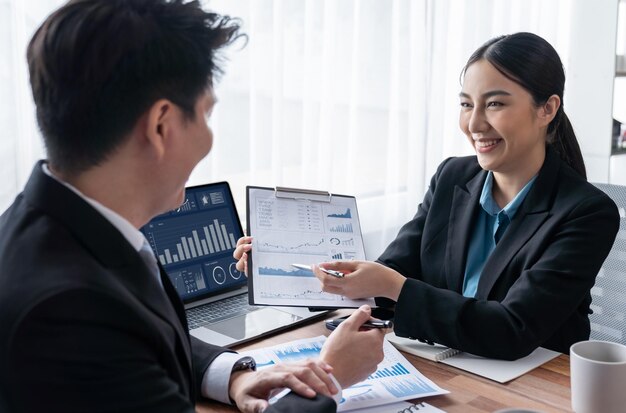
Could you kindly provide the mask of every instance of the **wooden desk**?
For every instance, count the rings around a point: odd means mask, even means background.
[[[499,409],[510,407],[530,408],[547,413],[558,412],[571,412],[569,368],[569,356],[562,355],[525,375],[505,384],[501,384],[443,364],[430,361],[403,352],[408,360],[423,374],[450,393],[446,395],[436,396],[420,399],[449,413],[491,413]],[[302,338],[329,334],[321,321],[315,321],[303,327],[274,336],[256,341],[236,348],[239,351],[275,345]],[[220,412],[237,412],[236,408],[213,402],[202,402],[197,405],[197,413]]]

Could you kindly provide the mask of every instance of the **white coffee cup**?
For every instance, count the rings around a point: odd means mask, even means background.
[[[612,342],[591,340],[575,343],[570,348],[570,355],[571,397],[573,410],[577,413],[622,413],[626,411],[626,346]]]

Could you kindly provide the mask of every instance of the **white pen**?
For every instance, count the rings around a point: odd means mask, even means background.
[[[343,278],[345,274],[341,272],[333,270],[326,269],[322,267],[318,267],[320,270],[324,272],[337,278]],[[300,264],[292,264],[293,267],[305,270],[313,271],[310,265]]]

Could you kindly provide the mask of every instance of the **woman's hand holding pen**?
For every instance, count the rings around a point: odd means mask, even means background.
[[[233,257],[237,260],[236,267],[237,270],[243,272],[248,277],[248,267],[247,269],[248,254],[252,248],[252,236],[245,236],[238,239],[235,249],[233,253]]]
[[[342,295],[348,298],[353,299],[376,297],[385,297],[397,301],[399,295],[406,278],[394,270],[378,263],[366,261],[343,261],[339,262],[323,263],[318,266],[330,270],[340,271],[346,275],[342,278],[338,278],[323,272],[316,266],[312,266],[312,270],[321,283],[323,291],[330,293]]]

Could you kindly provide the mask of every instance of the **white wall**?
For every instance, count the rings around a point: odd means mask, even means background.
[[[565,95],[565,109],[573,125],[578,138],[587,168],[588,179],[592,182],[609,182],[609,168],[611,149],[613,95],[617,23],[618,0],[601,0],[597,1],[581,0],[573,0],[571,12],[571,39]],[[586,30],[579,30],[582,26]]]

